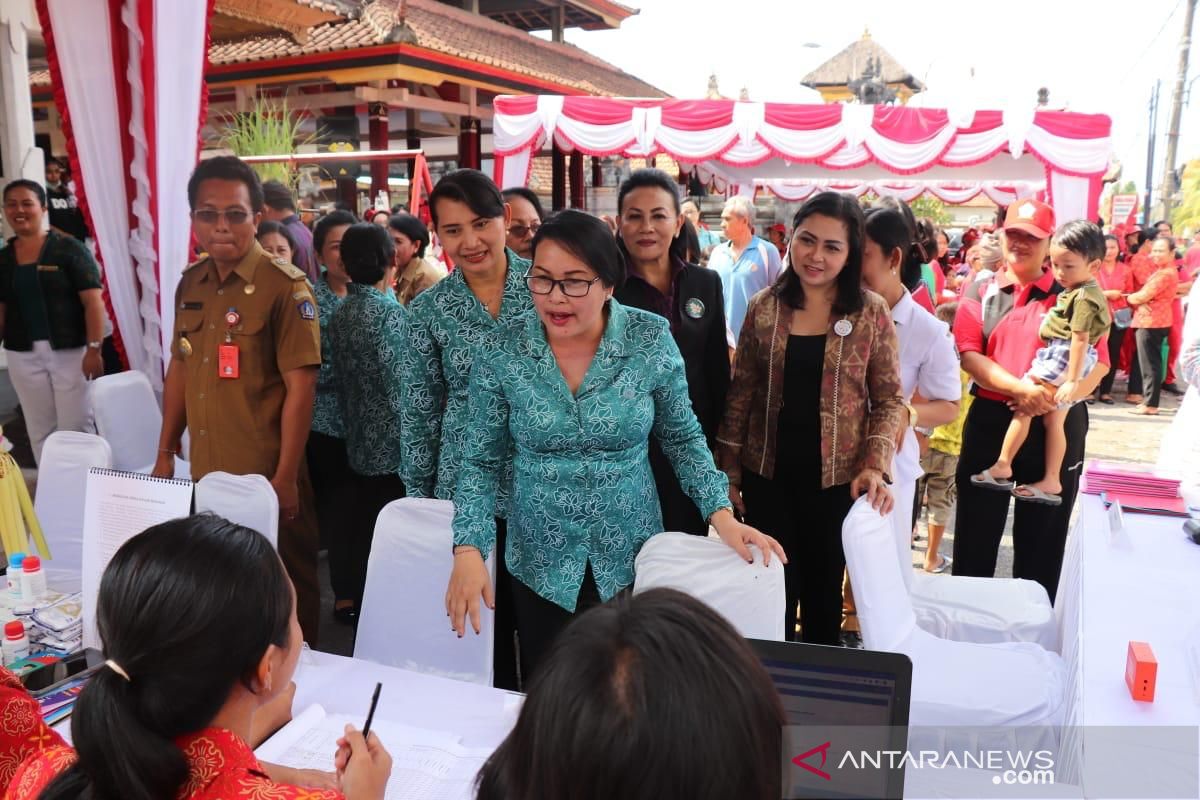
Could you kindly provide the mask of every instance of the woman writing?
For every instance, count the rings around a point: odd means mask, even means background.
[[[28,180],[16,180],[5,186],[3,193],[4,214],[15,235],[0,252],[0,339],[4,340],[8,371],[24,415],[35,461],[39,461],[45,439],[56,430],[81,431],[91,428],[86,382],[104,374],[102,350],[106,318],[98,268],[89,251],[78,240],[56,231],[43,231],[47,199],[42,185]]]
[[[416,297],[408,307],[406,342],[401,354],[402,391],[401,402],[402,476],[409,496],[454,499],[464,446],[475,433],[467,408],[468,386],[475,351],[493,348],[497,329],[520,317],[533,305],[522,279],[530,264],[505,247],[510,211],[494,182],[476,170],[458,170],[440,179],[429,199],[432,222],[443,247],[457,267],[444,279]],[[497,584],[494,682],[497,687],[517,689],[516,655],[506,573],[502,558],[497,560]],[[503,481],[496,499],[497,539],[504,542],[508,479]]]
[[[555,636],[579,611],[608,600],[633,583],[634,558],[644,541],[663,529],[648,458],[648,439],[653,432],[687,493],[721,538],[750,562],[749,542],[763,550],[765,562],[782,551],[775,541],[733,519],[725,479],[715,466],[689,401],[683,362],[663,319],[612,300],[613,289],[624,279],[624,263],[606,223],[582,212],[564,211],[542,225],[532,244],[534,259],[527,281],[537,313],[500,332],[491,348],[478,351],[470,385],[470,417],[474,422],[455,497],[454,566],[445,600],[453,628],[462,636],[468,623],[478,632],[480,600],[491,606],[492,590],[484,560],[496,544],[492,509],[512,451],[513,483],[506,556],[511,574],[523,673],[530,677]]]
[[[924,435],[933,428],[956,418],[961,392],[958,357],[947,325],[915,303],[900,279],[901,267],[914,248],[913,231],[907,218],[898,210],[880,207],[868,210],[865,216],[865,240],[862,263],[863,285],[882,297],[890,308],[898,339],[902,396],[907,404],[893,474],[897,510],[893,517],[896,527],[897,549],[903,565],[909,563],[916,481],[922,474],[917,433]]]
[[[222,800],[235,797],[268,797],[283,800],[382,800],[392,761],[377,738],[348,728],[335,759],[338,774],[302,773],[259,763],[250,747],[254,715],[288,689],[303,646],[292,586],[274,549],[262,535],[214,516],[203,515],[159,524],[132,538],[118,550],[103,574],[95,613],[107,660],[80,694],[71,718],[72,749],[42,723],[39,708],[10,673],[0,671],[0,703],[5,709],[5,724],[0,730],[0,776],[7,800]]]
[[[313,232],[313,242],[321,273],[312,290],[317,303],[322,363],[319,369],[310,435],[306,444],[306,456],[311,478],[321,540],[328,550],[330,577],[335,599],[333,613],[335,620],[348,625],[356,624],[358,614],[349,547],[341,527],[342,517],[351,495],[350,473],[346,452],[344,425],[337,395],[337,376],[333,363],[329,325],[334,314],[347,295],[350,280],[340,256],[341,241],[345,232],[358,221],[351,212],[336,210],[318,220]]]
[[[722,285],[718,273],[692,265],[683,258],[685,217],[681,216],[676,181],[660,170],[640,169],[623,182],[618,192],[618,241],[627,269],[627,278],[613,296],[624,306],[646,310],[666,318],[684,361],[691,404],[711,449],[725,404],[730,377]],[[689,497],[684,493],[656,439],[651,438],[650,461],[662,511],[664,530],[706,535],[709,527]]]
[[[1154,240],[1150,253],[1151,267],[1141,289],[1126,296],[1126,302],[1135,309],[1132,324],[1135,333],[1144,402],[1129,412],[1140,415],[1157,415],[1164,375],[1162,347],[1173,325],[1173,309],[1180,277],[1174,261],[1174,240],[1167,236],[1160,236]]]
[[[974,398],[965,421],[955,481],[958,495],[953,554],[955,575],[994,577],[999,545],[1006,526],[1011,495],[972,483],[971,478],[994,464],[1015,411],[1034,418],[1028,437],[1013,463],[1012,480],[1020,484],[1041,480],[1045,471],[1045,434],[1040,416],[1055,408],[1054,394],[1022,380],[1043,342],[1038,334],[1044,316],[1053,308],[1062,289],[1045,265],[1055,221],[1053,209],[1037,200],[1020,200],[1007,208],[1002,231],[1003,260],[994,279],[977,281],[965,291],[955,320],[954,335],[961,357],[961,367],[975,381]],[[1105,338],[1096,343],[1101,363],[1079,383],[1064,425],[1068,445],[1060,474],[1062,503],[1058,507],[1020,502],[1013,513],[1013,577],[1035,580],[1044,585],[1051,600],[1055,597],[1071,511],[1074,503],[1088,426],[1087,404],[1076,402],[1091,394],[1107,370],[1108,350]]]
[[[804,203],[795,215],[789,250],[790,265],[775,284],[751,298],[741,335],[726,412],[718,436],[718,459],[729,478],[731,500],[751,524],[775,536],[794,557],[785,567],[788,633],[793,633],[796,604],[799,600],[804,642],[838,645],[845,561],[841,541],[842,523],[855,498],[865,493],[879,513],[887,513],[894,503],[887,486],[903,413],[897,336],[885,301],[862,287],[863,215],[854,197],[823,191]]]
[[[1132,311],[1124,297],[1132,291],[1132,279],[1129,266],[1118,259],[1120,252],[1117,236],[1106,235],[1106,253],[1096,277],[1099,284],[1107,300],[1112,321],[1108,336],[1108,350],[1110,363],[1116,364],[1132,317]],[[1098,389],[1098,401],[1110,405],[1115,403],[1111,393],[1116,374],[1116,369],[1110,369],[1101,380]]]

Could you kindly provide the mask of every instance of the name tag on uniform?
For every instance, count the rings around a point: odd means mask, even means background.
[[[50,264],[37,264],[37,272],[57,272],[61,269],[59,266]]]
[[[181,310],[202,310],[203,306],[203,303],[198,301],[185,301],[181,303]]]
[[[219,346],[218,351],[218,370],[219,378],[226,379],[235,379],[239,377],[239,348],[237,344],[233,343],[224,343]]]

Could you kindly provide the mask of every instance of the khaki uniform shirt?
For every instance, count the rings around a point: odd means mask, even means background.
[[[438,267],[423,259],[414,257],[399,274],[396,284],[396,295],[401,304],[407,306],[413,298],[445,277],[447,273]]]
[[[186,417],[190,438],[191,474],[195,481],[212,471],[273,476],[281,449],[281,419],[286,390],[282,374],[297,368],[321,365],[316,304],[304,272],[285,261],[272,259],[256,242],[253,248],[223,283],[211,258],[202,260],[185,269],[177,289],[172,357],[181,361],[186,370]],[[239,378],[218,377],[218,350],[227,336],[238,348]],[[236,312],[237,321],[230,326],[227,316]]]

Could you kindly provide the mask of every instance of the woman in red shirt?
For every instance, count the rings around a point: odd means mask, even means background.
[[[274,549],[263,536],[215,516],[203,515],[156,525],[123,544],[103,573],[97,607],[97,625],[108,661],[93,675],[77,701],[70,724],[74,750],[42,722],[38,706],[11,674],[0,670],[0,787],[6,800],[164,800],[226,800],[237,796],[277,800],[382,800],[392,761],[373,734],[368,741],[349,727],[336,755],[337,776],[276,770],[257,761],[249,744],[254,714],[288,689],[303,645],[295,608],[295,593]]]
[[[1110,314],[1112,321],[1108,336],[1108,349],[1110,362],[1114,364],[1118,362],[1120,352],[1132,314],[1124,297],[1132,291],[1132,279],[1129,266],[1125,263],[1118,260],[1119,250],[1119,241],[1116,236],[1106,235],[1106,253],[1096,277],[1105,296],[1108,300]],[[1101,403],[1113,404],[1114,400],[1111,393],[1117,370],[1111,369],[1102,379],[1098,388],[1098,399]]]
[[[1127,295],[1126,300],[1135,310],[1132,326],[1135,330],[1138,356],[1141,371],[1144,402],[1129,412],[1141,415],[1157,415],[1164,373],[1162,345],[1170,332],[1173,321],[1173,309],[1179,277],[1174,258],[1174,241],[1169,237],[1161,236],[1155,240],[1149,255],[1154,269],[1146,276],[1144,285],[1137,291]]]

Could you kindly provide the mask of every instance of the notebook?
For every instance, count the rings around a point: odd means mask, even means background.
[[[132,537],[148,528],[171,519],[188,516],[191,510],[193,483],[189,480],[154,477],[144,474],[92,467],[88,472],[85,502],[85,518],[83,532],[83,570],[82,574],[83,624],[83,645],[101,649],[95,625],[96,605],[101,577],[109,561],[119,548]]]

